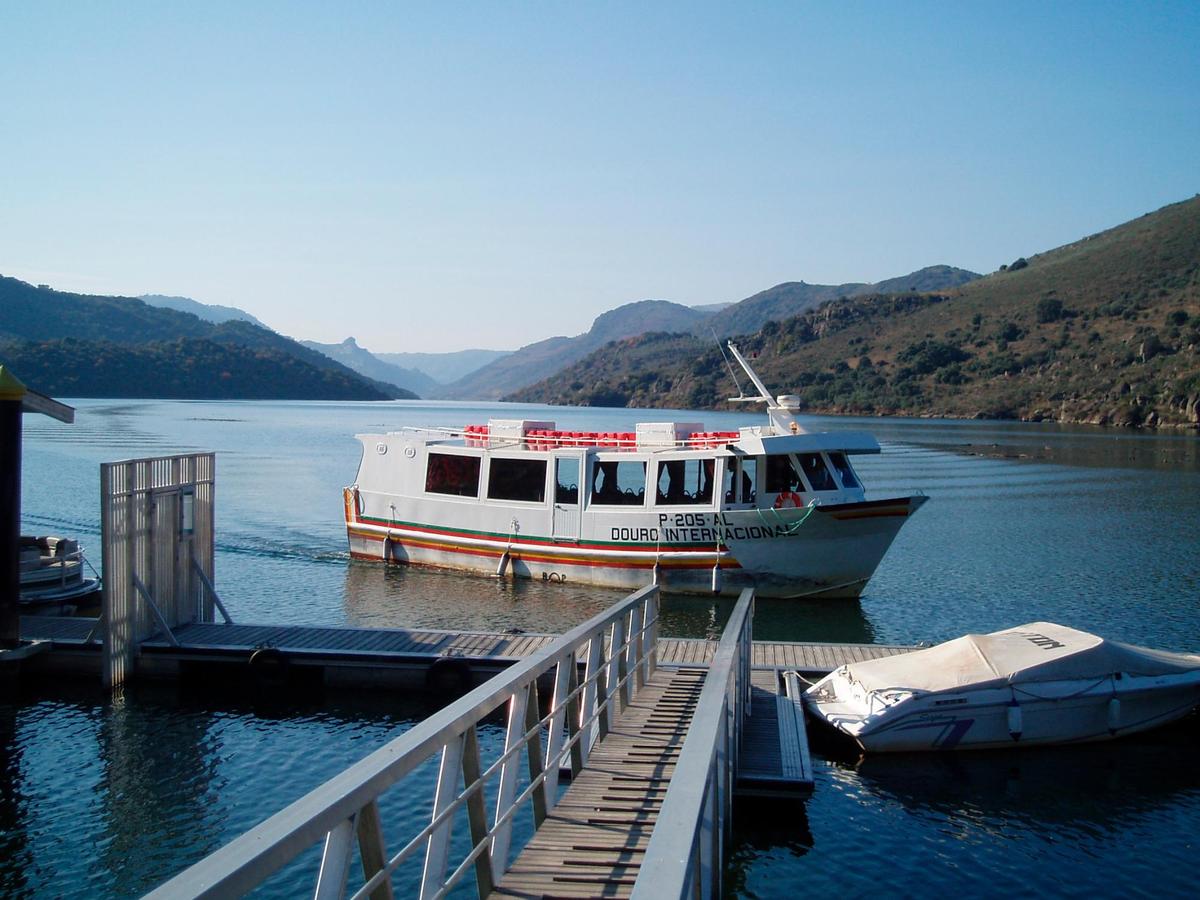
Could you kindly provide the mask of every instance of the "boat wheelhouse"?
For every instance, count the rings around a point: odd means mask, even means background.
[[[357,435],[364,448],[356,482],[343,492],[351,557],[631,589],[653,581],[672,591],[734,594],[751,585],[764,597],[858,597],[905,520],[927,499],[921,495],[869,499],[849,458],[881,450],[873,436],[859,432],[807,433],[794,418],[795,398],[772,398],[734,347],[729,345],[768,403],[769,424],[713,433],[699,423],[643,422],[630,432],[563,431],[548,421],[499,419],[460,428],[409,428],[394,433]]]

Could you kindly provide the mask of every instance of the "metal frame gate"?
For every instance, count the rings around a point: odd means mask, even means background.
[[[184,624],[214,621],[214,605],[219,603],[212,588],[214,563],[214,504],[215,454],[210,452],[114,462],[101,464],[101,510],[104,595],[102,617],[103,643],[103,677],[106,687],[116,687],[132,675],[134,661],[140,642],[161,632],[173,642],[172,629]]]

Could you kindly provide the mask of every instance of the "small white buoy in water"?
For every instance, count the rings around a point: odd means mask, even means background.
[[[1020,706],[1014,698],[1007,707],[1007,723],[1009,732],[1014,741],[1019,740],[1023,731],[1022,712]]]
[[[1109,701],[1107,707],[1107,726],[1110,734],[1115,734],[1120,727],[1120,721],[1121,711],[1119,698],[1113,696]]]
[[[714,594],[720,593],[722,585],[722,577],[719,564],[715,564],[712,570],[711,589]]]

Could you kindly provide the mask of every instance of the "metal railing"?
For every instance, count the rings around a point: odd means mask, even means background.
[[[732,799],[744,719],[750,712],[752,647],[753,589],[743,590],[717,647],[644,858],[631,896],[636,900],[663,900],[667,898],[708,898],[721,896],[725,841],[731,824]]]
[[[508,867],[515,821],[520,810],[530,806],[536,828],[557,801],[560,764],[578,774],[596,740],[605,734],[656,668],[659,590],[651,585],[583,624],[446,707],[152,892],[150,898],[225,897],[247,893],[320,841],[325,841],[314,893],[316,897],[390,898],[394,895],[393,876],[424,849],[419,895],[423,898],[443,897],[473,872],[480,897],[487,895]],[[379,798],[417,768],[440,754],[430,820],[397,851],[388,855]],[[499,758],[483,768],[477,729],[484,718],[506,707],[505,743]],[[452,824],[465,806],[472,844],[449,874]],[[540,715],[538,681],[543,676],[553,683],[547,714]],[[361,886],[347,892],[356,844],[363,874]],[[528,767],[528,786],[517,792],[522,755]],[[494,808],[489,818],[484,786],[494,793]]]

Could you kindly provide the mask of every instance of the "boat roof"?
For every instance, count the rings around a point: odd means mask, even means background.
[[[969,634],[925,650],[846,666],[845,675],[870,691],[954,692],[1005,685],[1083,679],[1104,679],[1117,672],[1147,676],[1176,674],[1200,668],[1200,655],[1173,653],[1120,643],[1055,623],[1035,622],[988,634]]]
[[[541,451],[572,447],[592,448],[601,451],[707,451],[708,456],[732,453],[751,456],[794,453],[841,452],[848,454],[880,453],[880,447],[874,436],[866,432],[849,431],[784,434],[774,433],[771,427],[747,427],[738,431],[706,432],[700,423],[639,423],[635,432],[560,431],[550,422],[529,423],[494,420],[488,425],[469,425],[462,428],[409,427],[394,433],[418,435],[427,443],[439,443],[478,448]],[[355,436],[362,440],[375,440],[379,435],[361,434]]]
[[[748,455],[773,455],[787,453],[802,453],[839,451],[849,454],[881,453],[879,443],[870,433],[851,431],[823,432],[809,432],[794,434],[778,434],[764,433],[758,429],[742,429],[740,436],[733,446],[737,450]]]

